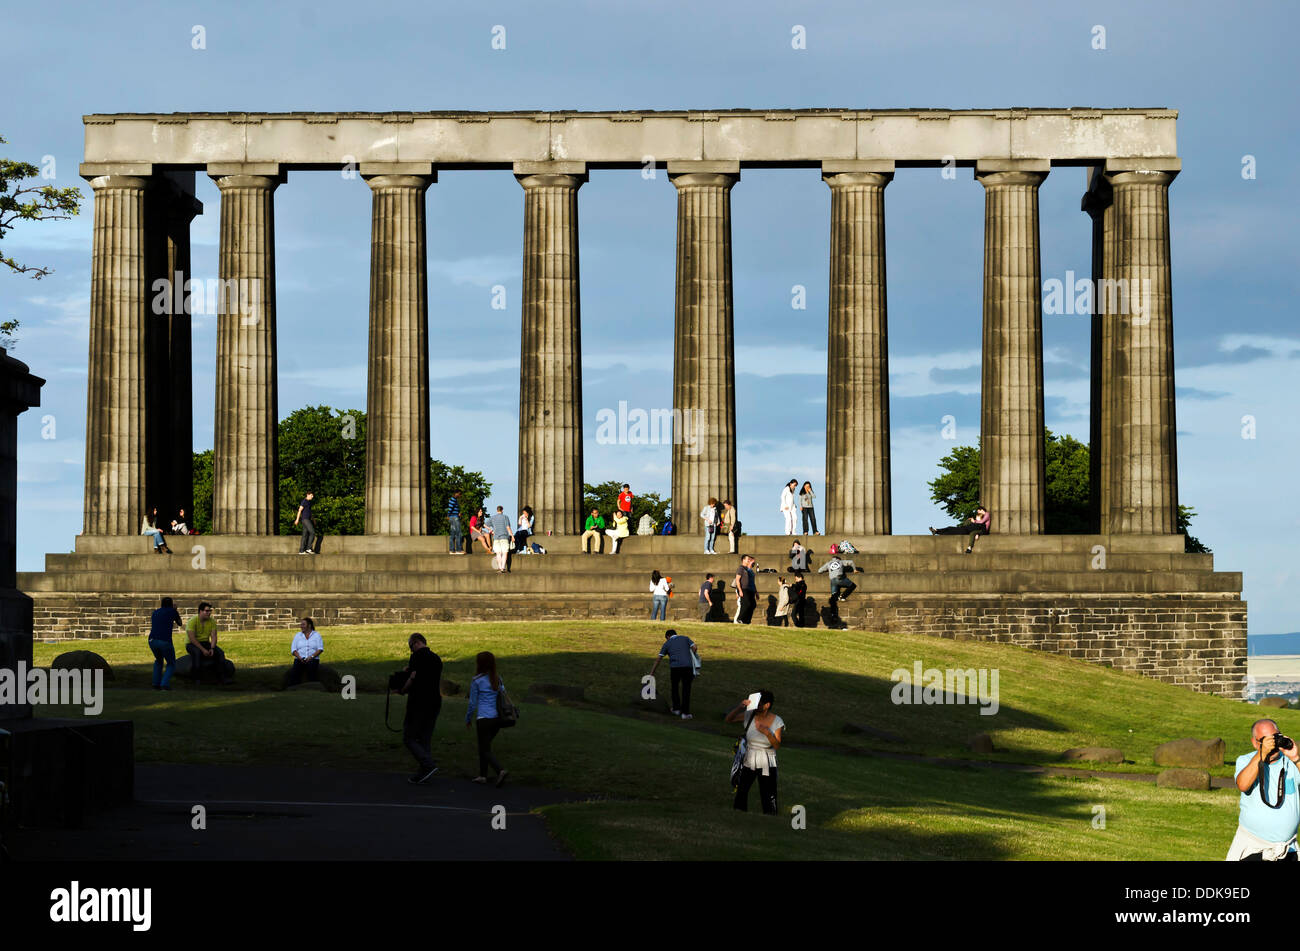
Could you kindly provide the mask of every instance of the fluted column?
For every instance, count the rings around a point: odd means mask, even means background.
[[[887,170],[834,171],[841,166],[825,165],[823,179],[831,188],[831,221],[828,344],[825,531],[839,536],[890,534],[892,525],[891,494],[884,189],[893,177],[892,162]]]
[[[583,163],[516,163],[515,174],[525,193],[521,335],[520,400],[518,459],[518,507],[529,506],[536,512],[535,532],[553,531],[556,535],[574,535],[582,532],[583,457],[578,190],[588,178]]]
[[[216,404],[215,412],[213,525],[215,533],[268,535],[278,533],[277,379],[275,305],[275,254],[273,193],[280,181],[279,175],[208,169],[221,191],[219,273],[224,289],[224,303],[217,317]]]
[[[725,163],[685,163],[669,163],[668,172],[677,192],[677,221],[673,406],[676,426],[672,454],[672,513],[682,533],[704,533],[699,514],[710,496],[729,498],[740,508],[737,496],[730,190],[739,179],[739,166],[725,167]]]
[[[95,195],[90,314],[84,514],[85,534],[131,534],[138,533],[146,502],[146,400],[145,385],[147,320],[148,316],[145,197],[147,178],[121,175],[104,175],[90,179]]]
[[[1110,354],[1112,360],[1109,439],[1108,532],[1169,535],[1177,531],[1178,492],[1177,487],[1175,403],[1168,199],[1168,187],[1178,171],[1139,167],[1126,170],[1108,162],[1107,177],[1113,193],[1114,239],[1114,270],[1121,312],[1106,315],[1111,325]]]
[[[372,213],[365,521],[366,534],[421,535],[429,532],[429,408],[427,271],[425,192],[434,178],[430,174],[381,174],[365,176],[372,191]]]
[[[1048,172],[1047,161],[977,162],[976,177],[986,189],[981,394],[981,497],[993,516],[992,530],[1000,534],[1041,534],[1045,527],[1045,474],[1040,257],[1039,246],[1038,189]]]
[[[1115,228],[1111,188],[1100,168],[1089,170],[1088,188],[1081,202],[1082,208],[1092,219],[1092,261],[1093,313],[1091,321],[1090,425],[1090,498],[1092,514],[1092,530],[1101,534],[1109,531],[1109,484],[1111,413],[1109,401],[1113,394],[1113,359],[1110,355],[1112,325],[1099,301],[1098,292],[1106,286],[1103,282],[1113,280]]]

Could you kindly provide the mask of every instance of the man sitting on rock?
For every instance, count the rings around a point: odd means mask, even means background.
[[[1300,772],[1300,751],[1291,739],[1280,734],[1276,722],[1269,719],[1256,720],[1252,728],[1252,743],[1256,751],[1236,759],[1236,785],[1240,792],[1238,828],[1227,855],[1227,860],[1297,861],[1297,827],[1300,823],[1300,793],[1297,789]]]
[[[217,645],[218,635],[216,621],[212,618],[213,606],[207,601],[199,603],[198,612],[186,625],[187,640],[186,649],[191,661],[190,677],[193,683],[198,684],[201,678],[202,668],[207,665],[215,669],[217,678],[223,685],[230,682],[225,671],[225,654]]]
[[[323,651],[323,639],[319,632],[315,630],[313,620],[307,616],[300,620],[300,629],[292,641],[291,650],[294,659],[288,682],[290,686],[300,684],[305,680],[319,682],[320,655]]]

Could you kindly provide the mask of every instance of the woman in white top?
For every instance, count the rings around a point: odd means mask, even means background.
[[[718,525],[718,500],[711,496],[700,514],[705,526],[705,538],[704,553],[709,554],[716,553],[714,549]]]
[[[661,575],[660,571],[656,570],[652,572],[650,588],[652,595],[652,620],[666,620],[666,610],[669,596],[672,586],[671,580]]]
[[[530,507],[525,506],[519,516],[518,523],[518,529],[515,533],[515,554],[532,554],[532,549],[527,539],[533,534],[534,516]]]
[[[622,540],[630,536],[629,520],[626,513],[616,509],[612,515],[613,527],[606,529],[606,534],[612,538],[613,544],[610,553],[612,555],[618,553]]]
[[[759,787],[759,796],[763,813],[769,815],[777,815],[777,766],[776,753],[782,742],[785,723],[771,711],[774,701],[773,693],[761,689],[756,713],[746,713],[751,701],[747,698],[726,715],[726,723],[746,722],[746,751],[737,787],[733,808],[746,812],[749,789],[757,779]]]

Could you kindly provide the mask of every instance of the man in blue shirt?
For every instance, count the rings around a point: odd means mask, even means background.
[[[460,490],[455,490],[448,501],[447,508],[449,527],[449,552],[454,555],[464,555],[463,542],[460,523]]]
[[[148,644],[155,658],[152,682],[154,690],[170,690],[170,682],[174,672],[176,660],[173,639],[173,628],[182,626],[182,620],[170,597],[163,597],[159,609],[152,612]]]
[[[1236,759],[1236,785],[1240,792],[1239,825],[1226,860],[1297,860],[1296,843],[1297,827],[1300,823],[1300,796],[1297,792],[1297,780],[1300,776],[1300,751],[1291,739],[1280,735],[1276,721],[1261,718],[1252,726],[1252,742],[1256,751]]]
[[[650,673],[654,675],[660,661],[667,655],[670,660],[671,692],[672,699],[671,712],[685,720],[693,719],[690,710],[690,696],[694,673],[693,655],[698,655],[696,644],[687,637],[671,629],[665,632],[667,639],[661,648]]]

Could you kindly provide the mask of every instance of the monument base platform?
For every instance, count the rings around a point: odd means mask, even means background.
[[[709,571],[726,590],[721,619],[730,621],[735,603],[729,588],[740,554],[704,555],[702,536],[632,536],[617,555],[581,553],[578,537],[540,537],[549,554],[513,557],[510,574],[498,574],[482,547],[467,556],[449,555],[445,537],[327,537],[319,555],[299,555],[297,537],[201,536],[168,538],[174,555],[154,555],[148,537],[80,536],[75,553],[48,556],[46,573],[19,575],[19,587],[33,597],[36,638],[142,636],[161,595],[170,595],[187,618],[201,600],[212,601],[223,629],[294,629],[298,618],[310,615],[320,628],[341,624],[396,623],[418,625],[463,621],[646,618],[650,616],[650,575],[655,569],[673,578],[676,586],[667,611],[671,625],[701,620],[698,588]],[[1246,606],[1241,599],[1241,573],[1214,571],[1213,556],[1184,554],[1182,536],[1002,536],[981,537],[972,554],[965,554],[966,537],[888,536],[854,539],[857,591],[843,604],[829,605],[829,577],[816,571],[828,558],[829,538],[801,538],[815,552],[805,577],[813,603],[807,619],[813,624],[1010,643],[1113,666],[1206,692],[1239,698],[1245,686]],[[757,623],[774,623],[778,573],[790,579],[789,536],[744,536],[739,549],[759,560]]]
[[[6,731],[7,763],[3,765],[10,778],[9,803],[5,812],[6,822],[30,828],[78,828],[86,815],[132,801],[134,786],[133,722],[120,720],[32,718],[0,721],[0,730]]]

